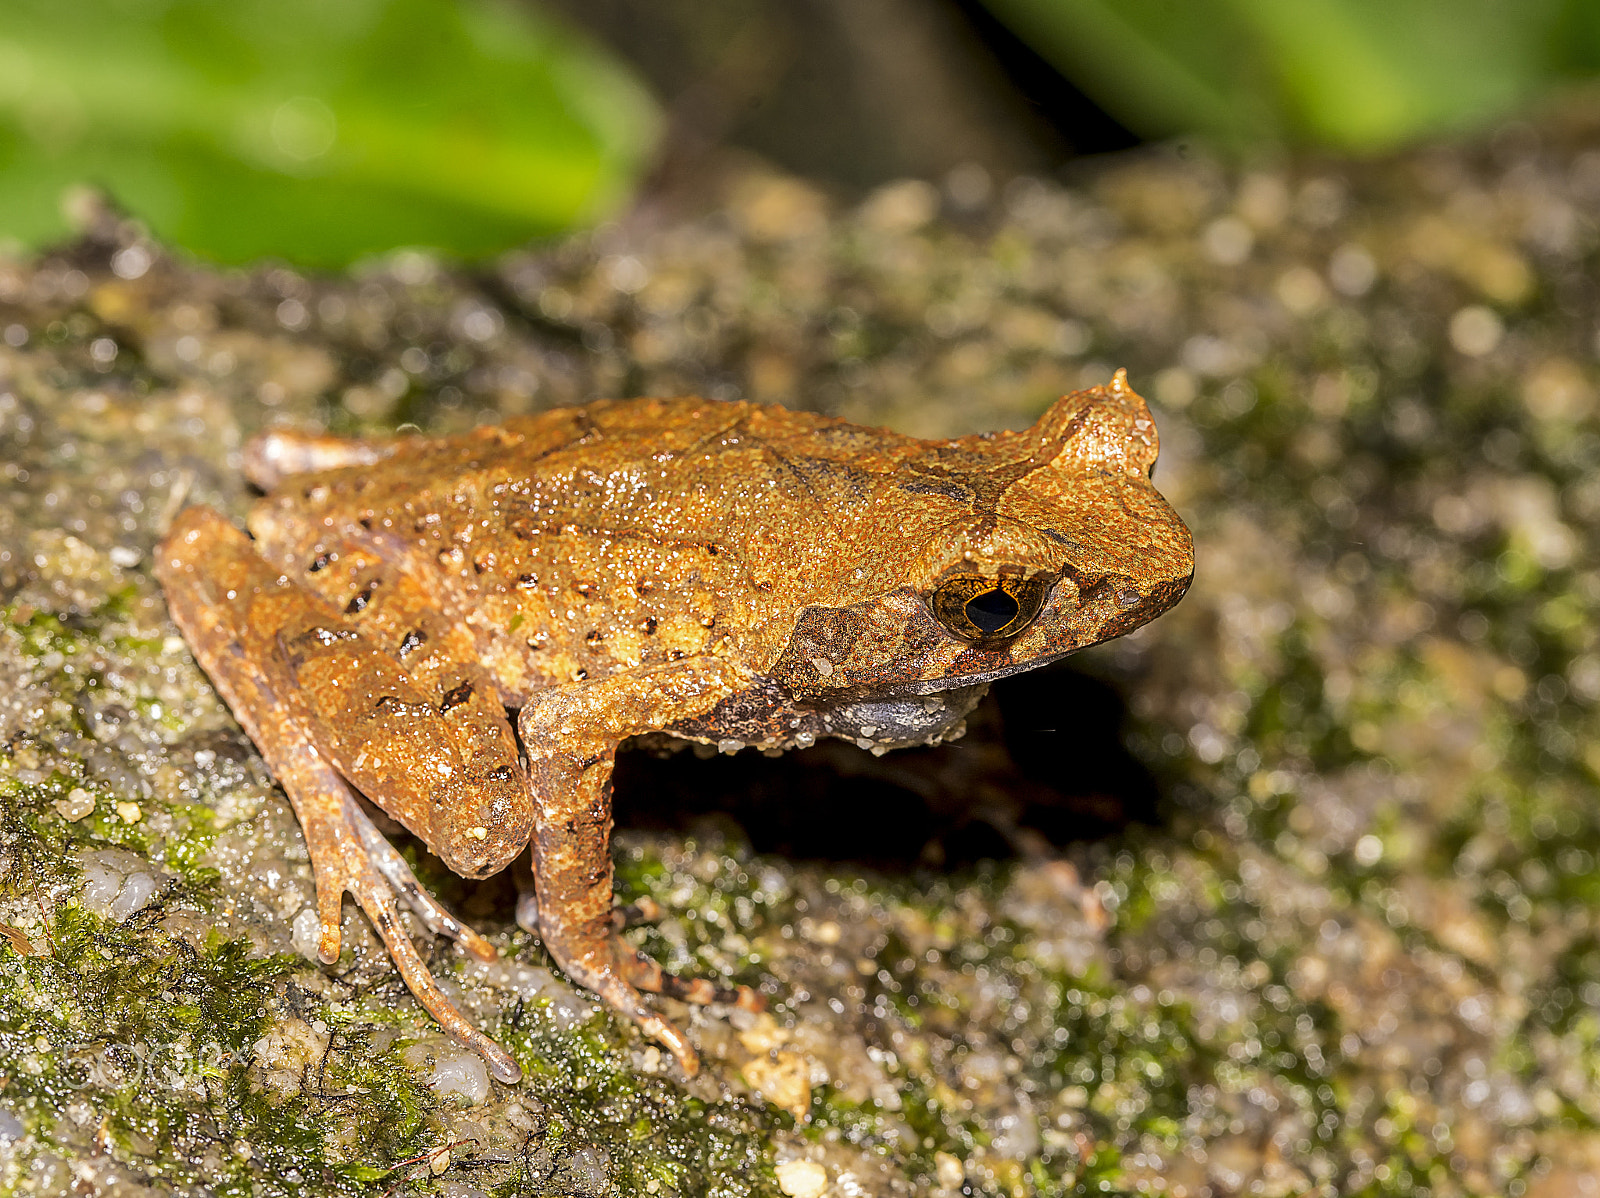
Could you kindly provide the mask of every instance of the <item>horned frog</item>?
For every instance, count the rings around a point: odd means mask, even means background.
[[[431,928],[487,960],[496,950],[434,901],[362,809],[355,791],[398,821],[455,872],[476,879],[506,868],[531,841],[536,898],[522,912],[562,969],[667,1047],[689,1075],[699,1066],[687,1037],[645,1003],[640,991],[756,1005],[756,995],[668,975],[621,939],[612,893],[610,776],[619,743],[646,732],[729,747],[793,748],[832,735],[878,749],[934,742],[958,729],[989,683],[1137,628],[1175,604],[1194,570],[1190,532],[1149,481],[1159,444],[1149,411],[1120,371],[1110,383],[1064,396],[1029,429],[930,442],[784,408],[687,398],[606,401],[529,416],[459,436],[358,440],[269,432],[246,447],[246,474],[265,491],[242,531],[208,506],[183,511],[158,552],[157,570],[177,625],[292,801],[306,836],[316,882],[321,961],[339,958],[341,898],[349,890],[372,920],[408,987],[453,1038],[481,1054],[500,1081],[519,1079],[517,1060],[479,1030],[442,993],[397,918],[401,899]]]

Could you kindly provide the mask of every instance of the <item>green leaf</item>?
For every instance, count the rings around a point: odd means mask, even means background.
[[[62,192],[75,183],[101,186],[163,238],[227,263],[274,255],[303,265],[332,266],[401,245],[423,245],[471,257],[602,217],[626,196],[650,149],[658,121],[650,100],[629,75],[574,36],[507,5],[480,0],[6,0],[0,7],[0,236],[32,247],[65,234]]]
[[[1198,131],[1235,145],[1277,141],[1307,142],[1362,152],[1386,149],[1418,137],[1461,129],[1506,114],[1557,79],[1554,31],[1575,0],[1369,0],[985,0],[989,7],[1070,78],[1127,125],[1151,137]]]

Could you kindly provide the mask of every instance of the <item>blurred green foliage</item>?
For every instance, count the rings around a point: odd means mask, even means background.
[[[1235,147],[1272,143],[1314,144],[1355,151],[1381,151],[1424,136],[1463,130],[1506,115],[1560,83],[1600,73],[1600,4],[1589,0],[984,0],[987,6],[1102,106],[1138,133],[1155,137],[1199,130]]]
[[[219,261],[239,263],[267,255],[310,266],[334,266],[400,245],[421,245],[471,257],[597,218],[625,198],[651,147],[658,119],[651,101],[629,74],[575,36],[535,18],[524,8],[482,0],[5,0],[0,5],[0,239],[31,248],[67,234],[61,195],[73,184],[101,186],[162,238]]]

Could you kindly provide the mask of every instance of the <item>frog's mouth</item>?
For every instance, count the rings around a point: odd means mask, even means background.
[[[931,744],[962,735],[965,719],[987,692],[987,684],[947,687],[931,694],[874,695],[870,697],[841,697],[831,704],[795,705],[767,678],[748,693],[734,696],[706,715],[675,724],[665,730],[668,736],[712,744],[728,751],[751,746],[766,748],[804,748],[827,736],[846,739],[875,752],[914,745]]]

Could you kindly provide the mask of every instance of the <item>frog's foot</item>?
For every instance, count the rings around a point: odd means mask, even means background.
[[[539,933],[556,962],[572,981],[596,994],[609,1006],[635,1023],[645,1035],[666,1047],[688,1077],[696,1076],[700,1067],[696,1051],[678,1027],[651,1009],[630,979],[637,954],[614,933],[599,937],[599,946],[584,951],[577,948],[584,938],[569,935],[570,929],[549,926],[548,920]]]
[[[478,1030],[441,990],[400,922],[396,897],[400,897],[432,932],[449,937],[481,960],[494,960],[498,952],[479,934],[456,919],[422,886],[404,860],[387,842],[347,792],[342,818],[351,837],[339,839],[341,851],[331,861],[322,856],[316,863],[321,934],[319,957],[328,965],[338,960],[340,945],[340,899],[344,890],[350,891],[371,920],[402,977],[416,999],[456,1042],[482,1056],[495,1079],[511,1085],[521,1080],[521,1069],[508,1051]]]
[[[748,986],[723,987],[704,979],[682,977],[664,971],[655,961],[619,941],[615,949],[618,966],[628,983],[639,991],[658,994],[698,1005],[724,1003],[758,1013],[765,1008],[765,998]],[[518,895],[515,910],[516,923],[525,931],[542,936],[536,887],[527,859],[522,858],[513,873]],[[656,901],[645,895],[630,904],[613,907],[610,919],[613,932],[621,932],[630,927],[658,922],[665,912]]]
[[[600,996],[608,1005],[633,1021],[645,1034],[668,1048],[690,1078],[699,1072],[699,1058],[682,1030],[646,1005],[641,992],[654,993],[696,1004],[726,1003],[755,1013],[765,1009],[765,998],[748,986],[722,987],[704,979],[686,979],[662,970],[657,963],[629,946],[614,929],[602,938],[598,950],[578,951],[569,929],[547,924],[537,930],[558,966],[575,982]]]

